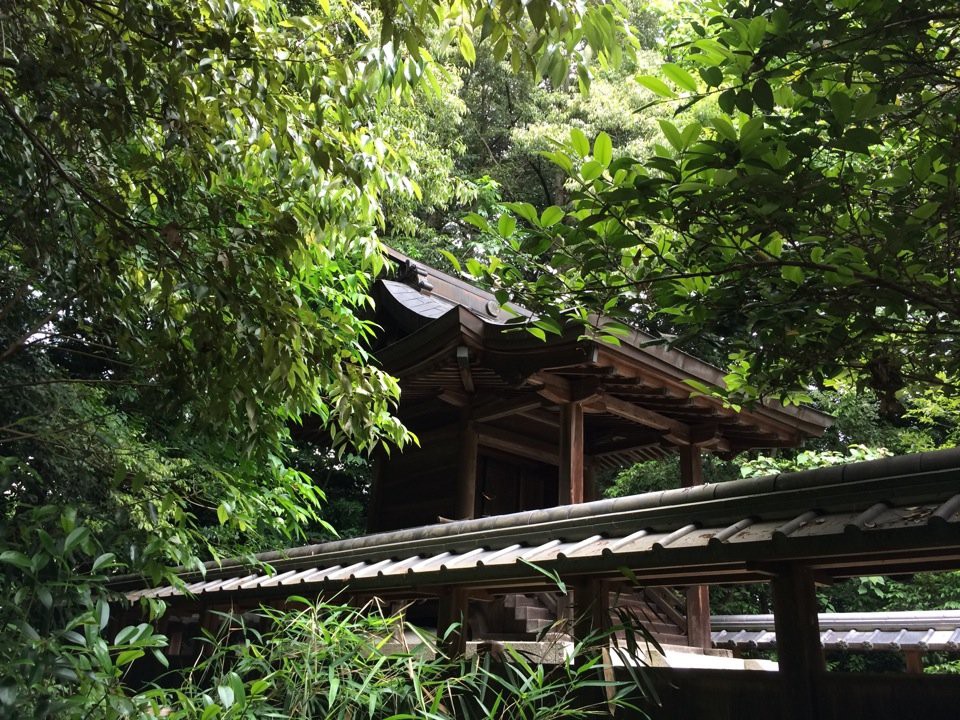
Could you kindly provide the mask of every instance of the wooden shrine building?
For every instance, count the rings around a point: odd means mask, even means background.
[[[812,409],[771,403],[738,412],[707,396],[692,397],[691,381],[712,386],[723,384],[720,370],[685,353],[655,344],[652,338],[636,332],[617,346],[582,338],[576,332],[542,341],[509,321],[526,311],[501,309],[493,295],[394,252],[395,276],[377,281],[375,295],[380,333],[374,353],[386,371],[398,378],[402,389],[399,416],[419,437],[422,445],[380,460],[373,487],[369,531],[379,531],[584,502],[597,498],[593,478],[601,469],[617,469],[678,453],[683,485],[700,484],[700,453],[709,451],[728,458],[744,450],[795,446],[828,428],[831,418]]]

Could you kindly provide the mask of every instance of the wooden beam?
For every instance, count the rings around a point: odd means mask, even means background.
[[[619,428],[599,434],[593,434],[586,439],[586,450],[588,454],[599,456],[627,451],[632,449],[652,447],[661,445],[662,435],[660,431],[644,428]]]
[[[826,669],[820,642],[815,584],[813,574],[808,567],[797,565],[787,565],[772,581],[778,662],[785,693],[781,716],[794,720],[812,720],[817,717],[817,699],[821,675]]]
[[[685,424],[656,412],[650,410],[605,393],[602,393],[596,402],[602,405],[606,411],[623,418],[654,429],[662,431],[665,439],[677,445],[686,445],[690,443],[690,428]]]
[[[474,422],[467,421],[462,424],[460,443],[459,466],[456,490],[456,503],[455,512],[457,519],[471,519],[475,517],[478,455],[478,435]]]
[[[559,444],[559,491],[558,498],[561,505],[582,503],[584,496],[584,425],[583,408],[581,403],[576,402],[562,405]]]
[[[538,396],[525,396],[520,398],[500,399],[475,407],[471,419],[477,422],[488,422],[513,415],[527,412],[539,408],[543,403],[543,399]]]
[[[470,404],[470,396],[464,393],[446,388],[441,391],[437,397],[444,402],[455,407],[462,408]]]
[[[542,409],[535,409],[516,413],[520,416],[540,424],[554,429],[559,427],[559,422],[558,413],[549,412]]]
[[[573,392],[570,383],[565,379],[552,374],[540,371],[534,373],[528,378],[528,382],[537,387],[536,391],[539,395],[553,403],[562,404],[570,403],[573,398]]]
[[[544,442],[521,437],[517,433],[487,426],[478,425],[476,428],[478,441],[480,445],[555,466],[559,464],[559,456],[557,447]]]
[[[712,450],[718,452],[728,452],[731,448],[729,441],[723,438],[720,423],[713,421],[690,426],[690,443],[699,447]]]

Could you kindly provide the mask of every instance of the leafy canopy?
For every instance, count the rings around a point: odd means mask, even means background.
[[[672,108],[696,111],[700,120],[677,123],[661,119],[662,140],[651,157],[613,159],[609,139],[600,133],[593,142],[574,131],[554,158],[576,190],[563,222],[545,222],[527,207],[516,207],[523,229],[507,238],[514,257],[533,256],[542,266],[538,273],[520,270],[529,259],[499,266],[499,286],[541,306],[548,331],[573,306],[585,306],[660,332],[664,341],[713,343],[731,352],[728,391],[747,400],[771,390],[794,389],[849,373],[874,388],[890,413],[900,411],[895,394],[911,382],[954,384],[960,365],[952,346],[960,329],[957,284],[958,113],[960,105],[959,15],[953,2],[884,0],[826,3],[718,0],[686,7],[693,20],[675,37],[674,57],[655,74],[635,79]]]
[[[336,447],[365,451],[410,440],[391,412],[399,394],[396,382],[368,362],[370,286],[384,264],[378,237],[385,224],[385,205],[420,193],[411,147],[419,140],[396,120],[417,92],[441,94],[441,69],[432,58],[450,44],[472,62],[476,35],[519,69],[562,74],[578,66],[583,53],[621,53],[625,33],[611,8],[568,2],[383,2],[376,9],[350,0],[281,3],[273,0],[43,0],[5,5],[0,17],[0,491],[0,714],[29,717],[118,717],[133,713],[124,679],[131,662],[164,644],[148,623],[109,637],[105,574],[134,571],[156,582],[175,564],[300,538],[316,514],[321,493],[285,460],[290,424],[314,422]]]

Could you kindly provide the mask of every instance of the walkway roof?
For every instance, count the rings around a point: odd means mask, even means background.
[[[270,566],[271,572],[240,559],[207,564],[204,575],[186,570],[181,576],[186,587],[143,588],[141,580],[129,577],[116,583],[130,598],[198,595],[206,601],[227,603],[244,598],[253,602],[284,595],[376,594],[406,596],[436,593],[442,586],[459,585],[490,590],[551,586],[545,570],[563,577],[594,576],[652,585],[759,581],[776,574],[785,563],[808,565],[822,580],[868,574],[891,574],[960,567],[960,449],[954,449],[695,487],[416,528],[262,554],[256,559]]]
[[[828,650],[890,650],[948,651],[953,652],[960,651],[960,610],[874,612],[856,613],[819,613],[818,618],[822,646]],[[763,615],[747,615],[715,616],[711,618],[712,638],[715,646],[742,649],[771,649],[776,647],[774,615]]]

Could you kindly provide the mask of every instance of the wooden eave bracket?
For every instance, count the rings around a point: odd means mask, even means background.
[[[541,397],[553,403],[560,405],[576,402],[583,403],[586,410],[587,404],[602,395],[602,384],[600,378],[591,378],[572,381],[549,372],[539,371],[529,376],[527,381]]]
[[[457,347],[456,352],[457,363],[460,377],[463,388],[466,393],[471,394],[475,393],[475,386],[472,375],[470,363],[470,352],[467,346],[462,345]]]

